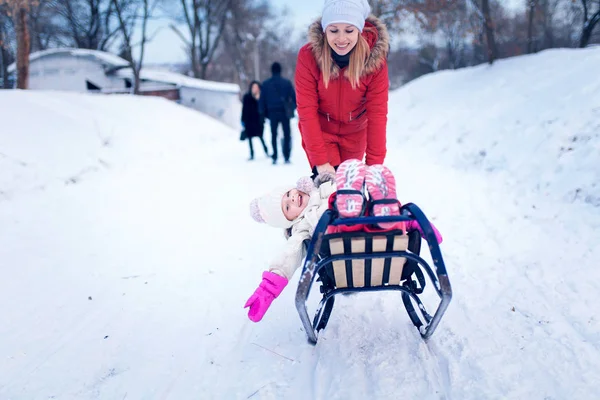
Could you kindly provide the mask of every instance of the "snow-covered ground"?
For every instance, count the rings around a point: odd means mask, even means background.
[[[292,165],[272,166],[256,143],[257,160],[248,163],[247,143],[238,141],[239,133],[208,117],[162,99],[41,92],[0,91],[0,363],[0,399],[592,399],[597,397],[600,374],[600,326],[597,313],[600,247],[600,49],[554,50],[457,71],[443,72],[424,77],[391,94],[387,163],[398,176],[401,202],[416,202],[441,230],[445,238],[442,249],[454,291],[453,301],[433,338],[424,343],[406,316],[398,293],[341,296],[316,348],[308,344],[293,303],[297,275],[259,324],[250,323],[242,307],[283,238],[279,231],[254,223],[248,214],[248,201],[277,183],[293,182],[309,170],[295,130]]]

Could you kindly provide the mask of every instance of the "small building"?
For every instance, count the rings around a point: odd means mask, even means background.
[[[29,89],[36,90],[55,90],[112,94],[119,93],[131,93],[134,78],[132,70],[127,61],[113,54],[101,51],[84,49],[63,48],[61,49],[50,49],[33,53],[29,57],[30,64]],[[202,112],[222,121],[234,128],[238,128],[241,110],[239,85],[235,84],[207,81],[171,72],[144,68],[140,74],[140,95],[161,96]],[[9,73],[14,74],[16,67],[14,63],[8,67]]]
[[[140,74],[140,88],[144,95],[147,91],[158,90],[167,86],[177,89],[177,101],[184,106],[195,109],[218,119],[234,128],[238,128],[241,114],[240,89],[239,85],[235,84],[202,80],[167,71],[143,68]],[[130,67],[117,70],[114,74],[126,80],[133,80],[133,72]]]

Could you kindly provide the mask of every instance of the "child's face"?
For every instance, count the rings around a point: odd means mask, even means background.
[[[288,220],[291,221],[297,218],[302,212],[306,207],[309,201],[310,195],[296,189],[292,189],[283,195],[281,204],[283,213]]]

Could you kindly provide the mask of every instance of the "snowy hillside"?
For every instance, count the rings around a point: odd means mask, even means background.
[[[316,348],[308,344],[293,303],[297,275],[258,325],[249,321],[242,307],[283,239],[280,231],[254,223],[248,214],[248,201],[276,184],[294,181],[309,170],[295,129],[292,165],[274,165],[257,149],[257,160],[248,163],[247,142],[238,142],[239,133],[210,118],[162,99],[38,92],[0,91],[0,114],[4,128],[0,136],[0,399],[529,399],[594,399],[600,379],[600,324],[595,312],[600,284],[600,209],[599,205],[600,125],[600,49],[550,51],[463,70],[428,75],[391,94],[387,163],[398,176],[401,202],[416,202],[444,233],[442,248],[455,296],[434,336],[425,344],[406,316],[400,296],[392,292],[338,298],[331,319]]]
[[[570,202],[582,202],[600,208],[600,81],[593,76],[600,62],[599,48],[548,50],[539,54],[498,61],[493,67],[486,64],[457,71],[441,72],[412,82],[391,95],[390,120],[396,134],[392,139],[396,144],[404,143],[434,154],[443,164],[463,169],[481,169],[497,174],[502,174],[513,185],[529,187],[533,182],[538,194]]]
[[[126,169],[135,162],[153,163],[169,155],[182,156],[176,152],[184,150],[198,154],[196,147],[206,148],[216,140],[231,139],[232,133],[215,120],[161,98],[148,98],[132,99],[125,95],[82,95],[68,92],[14,91],[0,91],[0,103],[3,122],[12,128],[0,133],[0,198],[9,199],[25,192],[44,190],[46,187],[77,182],[86,176],[115,168]],[[193,141],[195,148],[189,148],[187,141],[182,142],[181,137]]]

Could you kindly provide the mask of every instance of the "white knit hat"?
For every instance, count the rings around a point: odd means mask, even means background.
[[[328,25],[335,23],[347,23],[355,26],[362,32],[366,20],[370,13],[370,6],[366,0],[325,0],[323,10],[321,24],[324,31]]]
[[[273,227],[286,229],[292,226],[293,221],[289,221],[284,215],[282,207],[282,197],[292,188],[288,187],[278,187],[266,194],[253,200],[250,204],[250,212],[252,217],[258,222],[266,223]]]

